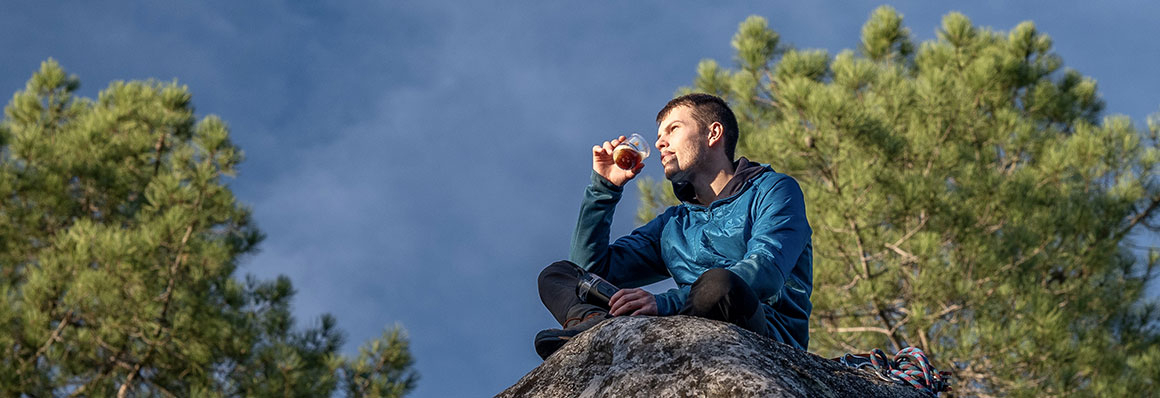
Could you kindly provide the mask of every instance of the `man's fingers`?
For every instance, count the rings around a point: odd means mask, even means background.
[[[609,150],[609,152],[617,146],[627,141],[626,137],[622,135],[617,138],[611,140],[605,141],[600,145],[595,146],[594,148],[603,148]]]
[[[593,147],[593,151],[594,155],[605,155],[610,156],[615,148],[615,147],[619,145],[627,140],[625,136],[621,136],[617,138],[610,141],[605,141],[601,144]]]
[[[617,316],[637,308],[632,304],[637,300],[637,295],[640,289],[621,289],[614,294],[610,299],[610,313]]]
[[[619,308],[623,306],[624,302],[624,294],[627,292],[623,289],[616,292],[610,299],[610,312],[614,315],[618,315]]]
[[[617,308],[610,311],[614,316],[620,316],[628,313],[639,308],[636,302],[632,301],[624,302]]]
[[[611,310],[616,310],[619,306],[620,302],[627,291],[622,289],[616,292],[610,299],[609,304]]]
[[[633,296],[620,297],[621,299],[618,306],[614,307],[611,312],[613,315],[618,316],[643,308],[647,305],[647,297]]]
[[[640,172],[644,167],[644,162],[642,161],[643,162],[638,162],[638,164],[632,169],[628,172],[628,178],[635,178]]]
[[[620,315],[636,308],[633,304],[636,300],[636,289],[622,289],[615,294],[610,301],[610,312],[614,315]]]

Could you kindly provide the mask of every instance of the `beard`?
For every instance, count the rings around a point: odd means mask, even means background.
[[[692,173],[688,170],[681,170],[677,168],[670,172],[667,168],[665,171],[666,177],[671,183],[675,197],[682,202],[695,202],[696,198],[695,190],[692,181]]]
[[[665,168],[665,175],[668,180],[675,183],[680,182],[692,182],[691,174],[693,174],[688,170],[681,170],[678,165],[674,165],[673,170],[672,168],[671,172],[669,168]]]

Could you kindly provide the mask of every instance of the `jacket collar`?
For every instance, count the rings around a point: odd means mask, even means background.
[[[735,169],[734,176],[726,185],[723,189],[721,197],[725,198],[733,196],[742,191],[749,185],[749,181],[754,178],[767,171],[773,170],[768,166],[753,162],[741,156],[734,164]],[[681,201],[687,203],[694,204],[698,203],[695,191],[691,183],[684,181],[672,181],[674,195]]]

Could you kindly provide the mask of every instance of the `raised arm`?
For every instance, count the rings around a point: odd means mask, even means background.
[[[590,185],[586,189],[572,243],[571,260],[583,268],[603,277],[622,288],[641,286],[667,277],[667,273],[661,261],[659,239],[664,223],[665,214],[609,245],[610,230],[615,208],[621,197],[624,185],[636,176],[644,166],[643,161],[631,170],[618,168],[612,158],[613,149],[626,139],[622,136],[617,139],[593,147],[593,172]]]

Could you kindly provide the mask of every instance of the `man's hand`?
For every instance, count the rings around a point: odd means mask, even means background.
[[[634,288],[630,289],[621,289],[610,298],[610,314],[617,316],[628,314],[633,315],[657,315],[657,304],[655,296],[649,292],[639,288]]]
[[[606,141],[601,145],[593,146],[593,170],[598,174],[605,178],[617,186],[622,186],[637,175],[644,166],[643,160],[635,166],[632,170],[626,170],[622,169],[615,164],[612,154],[615,147],[626,140],[626,136],[622,136],[611,141]]]

